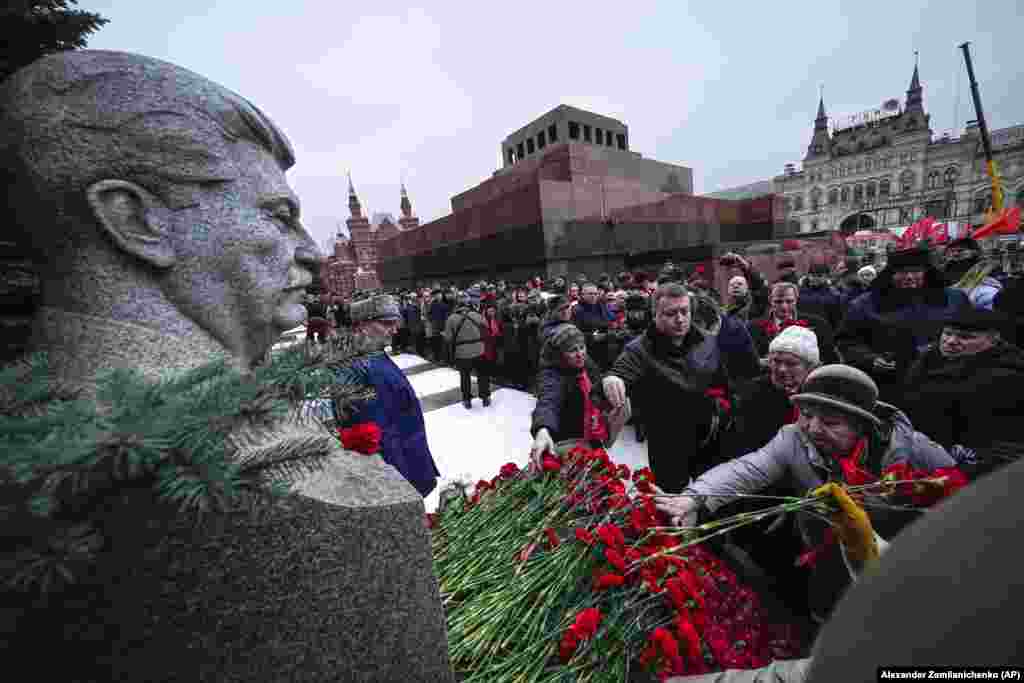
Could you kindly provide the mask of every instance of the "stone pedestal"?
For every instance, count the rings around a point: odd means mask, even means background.
[[[306,493],[334,499],[330,503],[305,495],[292,495],[276,507],[253,515],[242,513],[213,519],[196,530],[189,521],[174,519],[168,509],[131,502],[132,516],[126,516],[123,502],[113,503],[105,516],[119,545],[107,549],[99,573],[49,604],[5,598],[0,618],[8,665],[21,664],[38,673],[60,674],[60,680],[217,682],[346,681],[357,683],[443,683],[454,680],[448,660],[445,619],[434,574],[422,500],[410,486],[384,462],[343,453]],[[46,657],[48,647],[58,648],[61,657]]]

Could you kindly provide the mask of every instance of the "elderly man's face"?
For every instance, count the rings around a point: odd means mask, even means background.
[[[267,152],[251,144],[238,143],[232,152],[241,175],[236,181],[198,188],[199,205],[172,212],[174,265],[160,283],[167,299],[208,331],[233,353],[250,361],[262,356],[282,333],[301,324],[307,318],[303,300],[305,287],[311,282],[320,257],[316,245],[300,223],[298,201],[277,161]]]
[[[995,331],[968,330],[950,326],[946,326],[942,331],[939,342],[939,350],[941,355],[946,358],[955,358],[975,355],[991,349],[997,342],[999,334]]]
[[[799,388],[810,371],[808,363],[792,353],[778,351],[769,353],[768,360],[771,381],[774,386],[783,391],[788,395],[793,395]]]
[[[690,297],[663,297],[657,301],[656,322],[657,330],[676,341],[681,341],[689,331],[692,320]]]
[[[598,300],[598,288],[593,286],[586,286],[583,290],[582,295],[585,302],[589,304],[595,304]]]
[[[921,268],[905,268],[893,272],[892,278],[894,287],[901,289],[919,289],[924,287],[925,275],[925,269]]]

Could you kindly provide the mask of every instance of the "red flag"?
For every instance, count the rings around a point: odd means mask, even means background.
[[[976,230],[972,237],[975,240],[1000,235],[1011,235],[1017,233],[1020,223],[1020,217],[1021,211],[1020,207],[1015,207],[1011,209],[1005,209],[999,213],[996,219]]]

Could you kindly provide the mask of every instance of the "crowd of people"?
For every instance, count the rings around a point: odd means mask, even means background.
[[[681,525],[757,507],[750,495],[802,495],[822,485],[863,483],[897,466],[923,472],[955,473],[970,482],[1015,460],[1024,444],[1013,424],[1020,416],[1018,389],[1024,379],[1024,352],[1021,348],[1022,282],[986,262],[979,245],[966,238],[939,250],[926,245],[890,253],[882,268],[853,257],[835,267],[816,266],[801,275],[792,263],[780,263],[780,274],[770,283],[737,253],[722,257],[721,264],[732,271],[726,290],[719,294],[699,266],[686,272],[669,263],[654,277],[630,273],[609,277],[476,283],[464,289],[442,286],[382,295],[390,314],[385,334],[394,352],[409,351],[459,369],[464,407],[473,409],[471,374],[476,374],[480,400],[488,407],[492,387],[499,382],[534,392],[537,399],[530,426],[534,459],[570,440],[609,447],[627,422],[635,425],[638,440],[644,441],[659,493],[658,505]],[[810,618],[822,622],[850,582],[848,549],[828,551],[829,534],[821,524],[799,516],[768,533],[764,525],[730,536]],[[881,544],[915,518],[915,512],[869,509],[868,518]],[[333,311],[337,326],[352,326],[351,310],[366,308],[356,303]],[[794,565],[794,555],[821,548],[823,560]],[[311,300],[310,318],[328,319],[332,312]]]

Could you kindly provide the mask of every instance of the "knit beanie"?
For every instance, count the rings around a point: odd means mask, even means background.
[[[772,341],[769,346],[769,352],[783,352],[792,354],[807,362],[812,367],[819,365],[820,357],[817,336],[812,330],[801,326],[793,325],[782,330]]]

